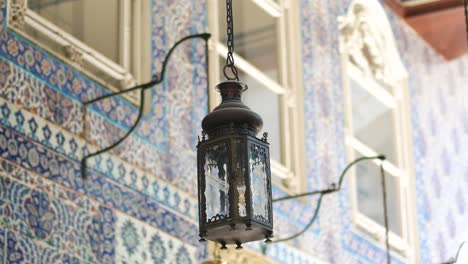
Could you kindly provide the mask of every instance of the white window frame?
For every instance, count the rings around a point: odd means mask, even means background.
[[[350,162],[358,157],[354,154],[356,152],[363,156],[376,156],[382,153],[378,153],[353,135],[352,118],[352,108],[353,104],[359,104],[359,102],[353,102],[350,95],[351,91],[349,85],[350,78],[360,84],[360,88],[370,93],[376,99],[392,110],[394,118],[394,128],[396,133],[395,137],[396,143],[398,160],[400,160],[401,152],[401,136],[399,132],[402,132],[401,117],[398,113],[399,111],[399,106],[402,102],[397,100],[371,78],[363,76],[353,64],[349,63],[346,66],[347,71],[345,77],[347,78],[345,86],[346,92],[346,106],[345,108],[347,125],[346,130],[346,136],[347,154]],[[373,238],[381,242],[385,231],[383,226],[365,215],[358,210],[357,193],[357,181],[355,171],[352,171],[352,175],[350,178],[350,188],[353,220],[355,225],[362,229],[367,231]],[[402,235],[407,232],[405,223],[406,213],[404,209],[406,203],[406,198],[402,193],[408,174],[400,167],[386,160],[383,165],[383,167],[387,176],[395,177],[399,179],[399,194],[401,219]],[[401,237],[390,230],[389,234],[391,246],[400,253],[404,252],[408,247],[404,235]],[[380,166],[380,160],[374,160],[375,166]],[[374,177],[380,177],[378,174]]]
[[[376,156],[378,153],[353,135],[352,118],[351,79],[381,103],[392,110],[394,119],[395,142],[397,156],[396,165],[384,160],[383,167],[387,176],[399,178],[399,195],[402,235],[389,231],[389,240],[391,248],[409,263],[418,263],[418,256],[415,187],[412,151],[408,82],[408,75],[400,59],[391,28],[384,11],[378,1],[372,0],[354,0],[351,4],[347,14],[339,18],[340,30],[340,50],[343,68],[346,122],[345,136],[347,148],[348,162],[356,159],[355,153],[365,156]],[[350,187],[352,218],[354,231],[370,238],[383,248],[385,233],[385,227],[358,211],[357,200],[357,182],[354,170],[349,180]],[[378,57],[366,57],[367,60],[383,61],[384,69],[383,74],[375,74],[370,63],[360,64],[350,58],[358,52],[364,38],[368,41],[375,41],[375,46],[380,54],[373,54]],[[351,33],[356,25],[364,20],[371,29],[363,34],[359,40]],[[352,11],[357,9],[366,10],[361,17]],[[385,89],[380,83],[384,83],[392,89],[392,93]],[[374,160],[375,165],[380,166],[380,160]]]
[[[250,1],[278,20],[278,52],[280,81],[274,80],[268,76],[248,61],[237,54],[234,54],[236,66],[256,81],[262,84],[280,97],[280,110],[281,150],[282,162],[271,160],[272,181],[275,185],[287,193],[297,193],[305,190],[306,184],[304,135],[304,125],[302,77],[302,70],[300,60],[300,35],[299,8],[296,1],[284,0],[275,1],[271,0],[241,0]],[[208,24],[209,30],[212,34],[212,38],[209,43],[209,62],[210,72],[209,83],[211,87],[220,82],[220,57],[226,60],[227,52],[226,44],[219,41],[220,34],[225,34],[225,29],[220,29],[218,23],[218,15],[225,16],[225,14],[218,14],[219,5],[225,5],[224,1],[214,0],[208,0]],[[220,104],[220,99],[213,89],[209,89],[209,105],[211,110]],[[286,40],[292,49],[286,49]],[[293,74],[288,74],[288,66],[290,70]]]
[[[120,34],[119,45],[119,64],[113,61],[81,41],[72,35],[28,8],[28,0],[10,0],[9,3],[9,17],[8,24],[10,28],[32,42],[66,63],[90,77],[101,85],[114,91],[124,89],[144,81],[148,81],[151,76],[150,69],[150,46],[150,32],[151,28],[150,7],[149,1],[143,0],[115,0],[119,2],[119,30]],[[66,51],[65,54],[55,51],[46,44],[36,41],[34,37],[29,35],[24,29],[26,25],[43,34],[51,41],[59,45]],[[121,85],[116,86],[110,84],[105,80],[96,76],[84,67],[82,62],[87,62],[106,74],[106,77],[112,78]],[[139,104],[139,93],[124,94],[125,98],[135,104]],[[13,12],[16,17],[12,19]]]

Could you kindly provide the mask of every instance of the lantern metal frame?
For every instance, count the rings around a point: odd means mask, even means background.
[[[222,97],[222,103],[204,118],[202,124],[203,131],[197,147],[200,241],[210,240],[221,244],[221,249],[227,249],[225,245],[232,244],[237,245],[236,249],[241,249],[243,243],[265,239],[265,242],[271,242],[270,238],[273,236],[273,220],[269,145],[266,132],[262,138],[257,138],[257,134],[261,129],[263,122],[260,116],[248,108],[241,100],[241,93],[248,89],[246,85],[235,80],[227,80],[216,86]],[[209,201],[228,205],[227,208],[220,206],[216,207],[214,213],[209,205]],[[261,170],[259,175],[256,170]],[[257,201],[262,201],[261,205]]]
[[[273,225],[271,181],[271,172],[267,169],[267,178],[268,219],[262,219],[254,214],[254,209],[252,208],[253,198],[252,192],[250,187],[252,185],[250,172],[235,176],[235,169],[233,165],[239,156],[237,147],[244,148],[240,151],[249,154],[243,158],[250,158],[250,150],[255,147],[263,148],[264,155],[267,162],[267,167],[270,168],[269,146],[266,135],[261,140],[245,131],[240,132],[233,129],[225,135],[211,139],[201,140],[197,147],[199,151],[198,162],[199,213],[200,239],[204,241],[209,238],[212,240],[221,244],[223,250],[227,244],[237,244],[237,249],[241,249],[242,243],[260,240],[265,238],[267,242],[271,242]],[[230,157],[228,165],[229,176],[227,176],[229,188],[227,197],[229,201],[228,215],[221,215],[217,214],[209,219],[207,218],[206,186],[207,179],[205,174],[202,170],[203,164],[203,158],[207,148],[225,142]],[[246,212],[244,216],[239,213],[239,197],[236,189],[239,180],[243,182],[246,188],[244,194],[245,200]],[[245,162],[243,168],[238,168],[245,172],[249,171],[248,162]],[[226,234],[233,233],[235,238],[226,238]],[[239,233],[242,229],[248,233],[245,235]]]
[[[203,136],[197,146],[199,217],[200,241],[210,240],[221,244],[221,249],[227,249],[226,244],[237,244],[236,249],[242,249],[242,243],[250,242],[265,239],[266,243],[272,242],[269,238],[273,237],[273,219],[271,173],[269,147],[266,132],[261,140],[256,137],[263,125],[262,118],[242,102],[241,96],[248,86],[239,81],[238,71],[234,62],[234,28],[232,0],[226,0],[226,15],[227,51],[226,62],[222,72],[227,79],[216,86],[222,97],[221,103],[202,120]],[[213,206],[212,202],[221,204]],[[225,142],[222,148],[220,142]],[[210,152],[216,153],[211,156]]]

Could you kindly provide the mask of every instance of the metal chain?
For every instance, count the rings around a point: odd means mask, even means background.
[[[464,0],[465,18],[466,27],[467,41],[467,45],[468,43],[468,0]]]
[[[227,45],[228,51],[227,55],[226,64],[224,67],[223,72],[227,80],[239,80],[237,68],[235,67],[234,62],[233,51],[234,53],[234,35],[233,37],[234,31],[233,17],[232,8],[232,0],[226,0],[226,11],[227,33]],[[230,69],[231,73],[235,77],[230,77],[226,69]]]

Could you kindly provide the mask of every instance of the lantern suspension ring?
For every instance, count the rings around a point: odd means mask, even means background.
[[[203,39],[205,43],[205,53],[206,65],[208,65],[208,41],[211,36],[209,33],[202,33],[187,36],[176,42],[169,50],[163,62],[161,73],[153,75],[152,80],[146,83],[134,86],[117,92],[111,93],[83,102],[84,109],[83,114],[83,133],[86,134],[86,117],[87,107],[90,105],[105,99],[138,90],[140,90],[140,103],[136,120],[127,133],[111,145],[100,150],[91,153],[85,154],[81,161],[81,175],[83,179],[87,179],[87,159],[100,155],[111,150],[119,145],[131,135],[137,127],[142,118],[145,101],[145,91],[163,82],[168,62],[175,49],[182,43],[188,40],[195,39]]]

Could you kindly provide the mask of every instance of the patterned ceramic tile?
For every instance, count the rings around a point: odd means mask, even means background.
[[[197,263],[197,248],[186,244],[182,241],[168,235],[142,222],[136,221],[123,214],[118,214],[116,225],[117,229],[116,236],[116,246],[117,258],[128,263],[178,263],[193,264]]]
[[[31,170],[63,185],[78,191],[83,194],[99,201],[111,207],[125,212],[133,216],[159,227],[171,234],[175,234],[193,244],[195,244],[197,235],[195,224],[191,221],[182,216],[177,215],[162,206],[156,201],[145,195],[128,187],[124,187],[105,177],[98,173],[90,173],[87,181],[81,180],[80,173],[79,163],[62,156],[46,148],[0,126],[0,133],[1,141],[7,143],[1,146],[1,158],[18,164],[25,169]],[[179,228],[184,230],[175,230]]]
[[[83,153],[111,144],[131,126],[137,114],[134,106],[122,99],[112,99],[92,106],[87,113],[86,146],[83,133],[83,109],[80,102],[109,92],[80,73],[9,30],[6,25],[7,0],[0,0],[0,247],[0,261],[10,263],[165,263],[194,263],[207,257],[205,248],[197,243],[196,173],[194,169],[196,136],[202,119],[207,110],[206,68],[203,41],[197,40],[181,45],[168,65],[166,81],[152,90],[152,114],[146,114],[136,133],[110,154],[89,160],[89,180],[80,180],[79,160]],[[462,146],[468,137],[467,78],[468,60],[467,56],[449,63],[443,61],[397,17],[388,13],[410,77],[410,86],[421,263],[441,262],[454,255],[458,244],[468,236],[465,224],[468,220],[467,197],[463,188],[468,184],[467,152]],[[351,1],[301,0],[301,22],[308,186],[312,190],[324,188],[335,182],[345,163],[343,92],[338,44],[337,16],[343,14]],[[384,263],[384,253],[380,247],[356,234],[351,224],[349,193],[346,186],[342,193],[325,197],[319,218],[310,231],[289,244],[274,244],[267,249],[268,256],[281,263]],[[206,31],[206,0],[162,1],[152,0],[152,72],[160,72],[166,51],[182,36]],[[306,225],[312,214],[316,201],[312,198],[308,204],[295,201],[275,205],[276,236],[281,237],[296,232]],[[248,248],[260,252],[260,244],[250,244]],[[280,190],[274,189],[275,196],[285,195]]]
[[[466,72],[468,68],[468,59],[467,55],[447,63],[441,56],[436,53],[410,29],[393,14],[389,14],[394,28],[401,54],[406,54],[403,58],[410,75],[410,90],[416,181],[416,188],[418,215],[418,231],[420,243],[421,263],[438,263],[446,261],[455,255],[461,242],[468,238],[466,203],[467,196],[460,191],[468,185],[468,164],[463,161],[468,159],[468,152],[466,148],[460,148],[460,143],[468,141],[468,132],[466,128],[466,117],[468,113],[467,101],[468,93],[467,87],[468,79]]]
[[[198,208],[195,198],[179,191],[171,185],[128,164],[122,161],[116,157],[105,154],[97,158],[88,160],[88,169],[94,169],[104,175],[128,187],[141,192],[170,207],[190,217],[197,218]],[[0,120],[11,129],[42,144],[47,147],[56,151],[61,154],[78,161],[82,155],[82,150],[87,148],[85,142],[81,139],[53,124],[49,123],[45,120],[35,115],[17,108],[15,105],[8,104],[4,100],[0,99]],[[93,146],[89,144],[89,151],[96,151]],[[4,140],[4,137],[0,135],[0,140]]]

